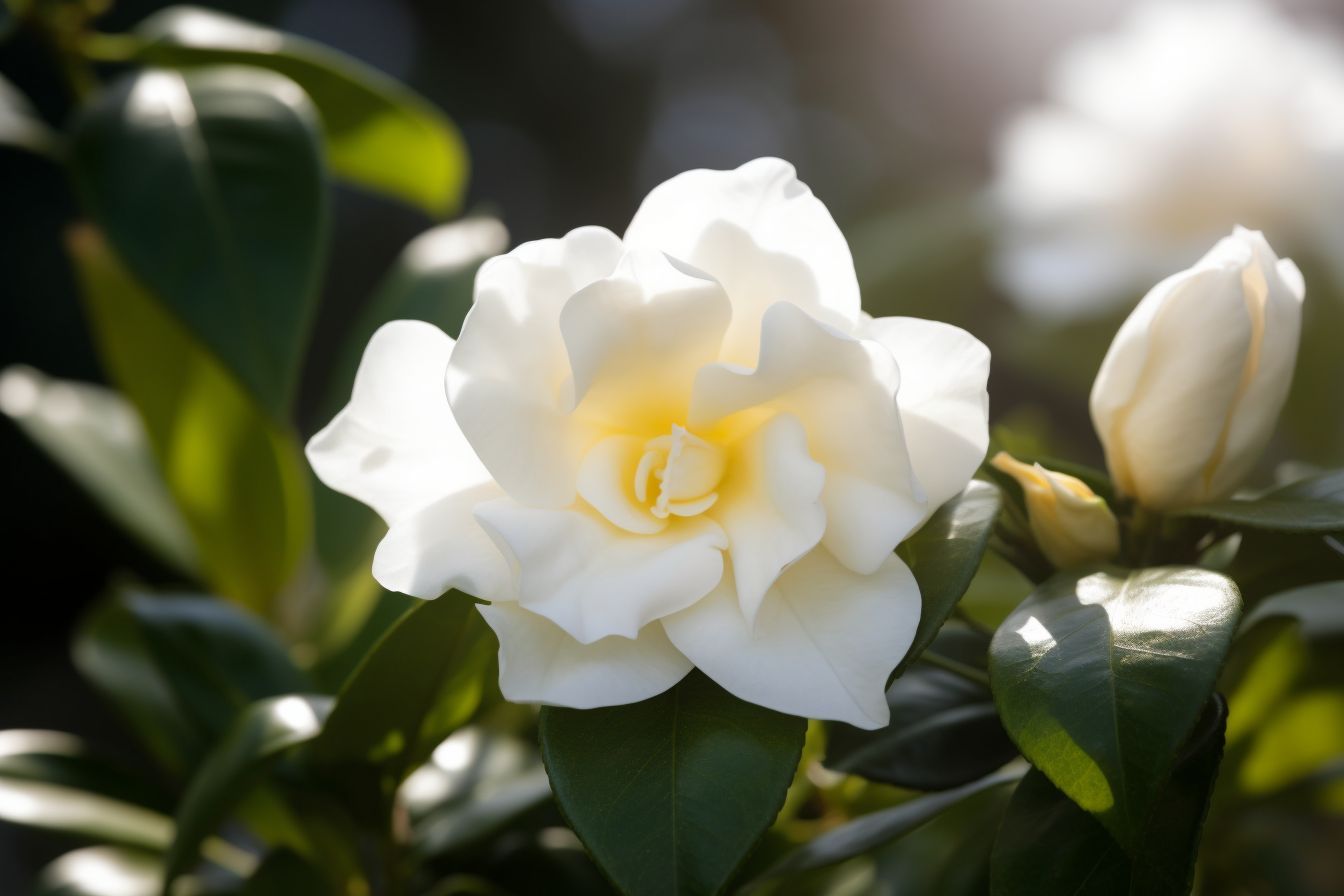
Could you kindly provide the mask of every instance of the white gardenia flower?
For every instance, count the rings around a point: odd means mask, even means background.
[[[1299,345],[1304,282],[1292,260],[1278,259],[1261,233],[1238,228],[1192,267],[1159,283],[1144,298],[1118,331],[1095,380],[1090,401],[1092,418],[1117,489],[1153,509],[1172,509],[1227,497],[1245,479],[1267,444],[1289,391]]]
[[[1028,311],[1061,318],[1102,312],[1130,302],[1143,286],[1184,265],[1219,238],[1233,221],[1254,221],[1278,241],[1332,260],[1344,242],[1344,43],[1322,31],[1299,26],[1260,1],[1149,0],[1135,6],[1116,31],[1081,40],[1062,55],[1048,77],[1048,103],[1017,114],[1001,134],[994,194],[1003,220],[996,274],[1011,297]]]
[[[365,351],[350,404],[307,446],[309,459],[323,482],[374,507],[391,527],[375,555],[373,575],[387,588],[429,599],[453,587],[491,602],[480,610],[500,638],[500,686],[509,700],[584,708],[638,702],[672,687],[694,666],[742,699],[801,716],[842,720],[871,729],[888,723],[884,682],[911,642],[922,608],[915,580],[892,550],[939,506],[962,490],[987,451],[987,349],[961,329],[925,320],[865,316],[848,246],[830,215],[784,161],[763,158],[731,171],[691,170],[650,193],[622,239],[596,226],[526,244],[481,266],[474,303],[457,342],[427,322],[397,321],[380,328]]]

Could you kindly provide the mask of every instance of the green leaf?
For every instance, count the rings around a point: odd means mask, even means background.
[[[174,879],[190,870],[197,861],[202,845],[229,812],[248,792],[267,766],[282,754],[318,735],[330,706],[330,697],[286,695],[262,700],[245,710],[200,765],[179,805],[176,817],[177,828],[164,861],[164,895],[169,896]]]
[[[1326,638],[1344,635],[1344,579],[1300,587],[1276,594],[1255,606],[1243,619],[1240,629],[1244,633],[1263,621],[1271,619],[1288,619],[1298,624],[1305,638]]]
[[[153,65],[177,67],[233,63],[262,67],[281,73],[300,85],[316,106],[323,121],[329,165],[338,176],[418,205],[433,216],[443,216],[456,210],[465,187],[468,163],[465,147],[456,129],[438,109],[394,80],[352,58],[311,41],[266,28],[210,10],[186,6],[167,9],[146,19],[135,32],[146,41],[138,58]]]
[[[16,364],[0,372],[0,411],[10,417],[27,435],[88,492],[112,518],[179,571],[194,577],[199,563],[190,531],[173,501],[153,457],[144,428],[133,407],[115,391],[94,385],[53,379],[32,368]]]
[[[73,129],[72,174],[86,208],[135,277],[237,378],[276,421],[285,421],[297,382],[326,248],[328,192],[318,122],[307,97],[291,80],[270,72],[236,67],[180,72],[153,69],[126,76],[101,93],[79,116]]]
[[[1215,694],[1176,763],[1172,778],[1160,792],[1150,820],[1132,859],[1098,821],[1068,799],[1040,771],[1032,769],[1018,785],[1004,818],[992,860],[994,896],[1031,896],[1042,893],[1070,893],[1079,896],[1183,896],[1191,890],[1201,830],[1222,755],[1227,703]]]
[[[495,645],[473,601],[455,591],[434,600],[421,602],[398,621],[377,644],[343,686],[322,734],[307,753],[314,766],[326,770],[335,788],[345,796],[359,816],[376,825],[384,824],[397,786],[447,735],[469,719],[479,704]]]
[[[61,732],[37,730],[13,729],[0,732],[0,779],[40,782],[89,793],[161,811],[170,811],[172,800],[157,787],[116,765],[92,754],[80,738]]]
[[[1254,500],[1235,499],[1209,503],[1181,511],[1179,515],[1213,520],[1236,527],[1292,533],[1344,533],[1344,470],[1336,470],[1273,490]]]
[[[1210,694],[1229,647],[1241,606],[1235,583],[1221,575],[1192,567],[1136,570],[1121,578],[1104,572],[1060,574],[1039,587],[999,628],[991,644],[989,665],[992,687],[1004,726],[1024,755],[1074,802],[1097,817],[1126,849],[1134,851],[1179,747],[1195,723]]]
[[[641,703],[590,710],[544,707],[541,716],[541,744],[553,791],[568,821],[608,876],[628,895],[718,893],[781,809],[802,750],[807,722],[737,699],[694,670],[682,682],[665,693]]]
[[[979,793],[1017,781],[1024,774],[1020,768],[994,774],[954,789],[915,798],[888,809],[865,815],[822,834],[787,854],[751,883],[753,889],[768,880],[795,875],[801,872],[834,864],[853,858],[885,845],[913,831],[959,803]]]
[[[94,846],[68,852],[51,862],[42,872],[32,896],[158,896],[162,888],[161,855],[155,852],[114,846]]]
[[[292,851],[282,849],[270,852],[243,886],[239,896],[317,896],[333,892],[331,886],[324,876],[305,859]]]
[[[76,637],[74,659],[86,678],[123,712],[149,748],[169,770],[180,773],[193,766],[246,706],[258,699],[305,689],[308,685],[274,635],[263,623],[230,604],[203,597],[154,595],[128,590],[99,605],[90,615]]]
[[[893,674],[900,676],[933,641],[937,633],[971,583],[983,557],[1001,505],[999,490],[990,484],[973,480],[962,493],[945,504],[911,537],[899,546],[897,553],[910,567],[920,588],[922,612],[911,647]]]
[[[86,309],[103,363],[123,394],[137,407],[172,495],[193,532],[210,590],[264,613],[294,572],[309,543],[312,520],[307,471],[292,431],[271,421],[215,360],[205,353],[124,268],[94,230],[80,227],[69,234],[69,248],[76,262]]]
[[[908,670],[886,691],[892,722],[881,730],[867,731],[840,724],[829,725],[825,765],[832,770],[915,790],[941,790],[965,784],[993,772],[1019,754],[999,723],[997,709],[988,688],[938,667],[920,663]],[[927,651],[975,668],[984,669],[988,639],[976,632],[945,627]]]

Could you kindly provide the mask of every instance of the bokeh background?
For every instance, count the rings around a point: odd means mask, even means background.
[[[319,40],[403,80],[444,109],[462,129],[472,157],[468,209],[501,217],[515,243],[597,223],[621,232],[649,187],[688,167],[731,167],[763,154],[788,158],[835,215],[851,241],[868,311],[938,317],[970,328],[994,350],[993,420],[1057,453],[1100,463],[1085,411],[1085,395],[1118,315],[1142,293],[1136,288],[1113,314],[1066,326],[1026,316],[1003,298],[990,275],[983,210],[1000,131],[1019,109],[1042,98],[1052,59],[1077,36],[1115,26],[1130,5],[1118,0],[827,1],[608,0],[454,3],[407,0],[246,0],[204,4]],[[118,727],[67,661],[70,631],[82,610],[124,569],[154,582],[168,577],[137,545],[105,520],[96,506],[9,423],[0,420],[0,542],[5,572],[0,640],[0,728],[64,728],[118,750]],[[0,145],[0,367],[22,361],[57,377],[104,381],[81,316],[60,236],[76,212],[63,172],[42,159]],[[314,402],[345,324],[407,241],[433,223],[408,207],[338,187],[329,268],[300,406],[303,433],[316,429]],[[27,94],[48,122],[59,127],[72,107],[44,48],[19,40],[0,48],[0,74]],[[58,851],[49,840],[0,826],[0,880],[20,893],[33,870]],[[1279,4],[1302,27],[1324,35],[1344,26],[1344,7],[1335,0],[1306,0]],[[1334,447],[1289,422],[1271,457],[1327,462]],[[101,21],[107,31],[123,30],[167,3],[120,0]]]

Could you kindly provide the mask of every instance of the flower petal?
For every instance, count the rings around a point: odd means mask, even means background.
[[[357,373],[350,403],[322,430],[309,440],[305,453],[321,482],[372,507],[390,524],[439,499],[490,479],[456,424],[443,390],[443,377],[455,346],[452,339],[433,325],[418,321],[391,321],[379,329],[370,340]]]
[[[564,507],[574,502],[576,473],[586,449],[599,437],[568,415],[572,405],[569,360],[559,326],[562,307],[580,289],[611,274],[622,253],[621,243],[613,234],[601,228],[589,227],[573,231],[563,238],[525,243],[506,255],[486,261],[477,275],[475,303],[465,319],[457,347],[448,366],[448,392],[453,411],[464,433],[495,480],[514,498],[537,506]]]
[[[613,524],[629,532],[648,535],[659,533],[668,527],[668,520],[655,517],[647,508],[634,499],[633,484],[636,479],[639,462],[645,451],[646,440],[635,436],[612,435],[596,444],[585,457],[578,474],[578,490],[581,497]]]
[[[816,546],[826,527],[826,515],[820,500],[826,471],[808,455],[806,432],[796,417],[788,414],[777,414],[736,446],[729,474],[720,487],[720,498],[711,513],[727,533],[738,597],[742,611],[749,623],[753,621],[762,599],[784,569]]]
[[[476,516],[517,569],[517,592],[520,605],[551,620],[582,643],[589,644],[612,635],[633,639],[649,622],[682,609],[709,592],[721,579],[727,539],[719,525],[704,517],[681,519],[657,535],[635,535],[617,528],[596,514],[581,510],[558,511],[530,508],[505,498],[478,506]]]
[[[730,171],[690,170],[667,181],[649,193],[625,233],[626,245],[656,248],[709,273],[724,286],[733,304],[733,319],[725,344],[724,360],[749,365],[756,362],[761,317],[769,305],[779,300],[794,304],[846,332],[856,323],[860,309],[859,289],[848,245],[827,209],[796,176],[793,166],[779,159],[761,158]]]
[[[720,284],[702,273],[684,268],[658,251],[630,250],[621,259],[614,273],[582,289],[565,305],[559,319],[572,373],[575,416],[602,426],[614,427],[624,432],[645,431],[650,437],[666,433],[673,423],[685,423],[693,380],[697,370],[716,359],[733,310]]]
[[[876,571],[893,549],[925,516],[924,498],[912,474],[896,397],[900,380],[895,360],[884,348],[831,329],[795,306],[779,302],[768,309],[763,320],[760,362],[754,371],[727,364],[708,365],[696,377],[690,418],[692,427],[727,426],[734,415],[763,408],[793,414],[806,429],[809,452],[827,471],[822,496],[827,522],[823,544],[843,563],[862,575]]]
[[[499,639],[499,685],[506,700],[585,709],[639,702],[661,693],[679,682],[692,667],[691,662],[678,652],[658,624],[645,627],[634,640],[612,635],[590,644],[581,644],[552,622],[514,603],[499,603],[478,608]]]
[[[507,560],[473,516],[477,504],[502,497],[503,492],[494,482],[488,482],[443,498],[393,523],[374,553],[372,575],[384,588],[422,598],[435,598],[453,587],[487,601],[512,598],[512,575]]]
[[[922,610],[918,587],[908,568],[892,554],[874,575],[860,576],[841,565],[823,549],[816,549],[790,567],[765,597],[752,628],[741,612],[729,577],[711,595],[662,622],[673,644],[710,677],[739,698],[783,712],[810,718],[839,720],[866,729],[880,728],[890,720],[885,694],[888,675],[909,649]]]
[[[868,321],[859,331],[863,338],[875,340],[891,351],[901,371],[898,405],[914,475],[926,498],[924,519],[965,487],[985,457],[989,443],[987,382],[990,363],[990,351],[978,340],[960,328],[943,323],[914,318],[890,317]]]

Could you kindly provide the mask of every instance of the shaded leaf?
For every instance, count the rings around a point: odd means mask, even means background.
[[[289,850],[282,849],[270,852],[243,886],[239,896],[317,896],[334,891],[320,872],[301,856]]]
[[[180,572],[195,576],[199,560],[192,537],[170,494],[153,457],[144,428],[133,407],[115,391],[96,385],[53,379],[32,368],[16,364],[0,372],[0,409],[91,495],[113,519]]]
[[[779,812],[800,756],[806,728],[805,720],[740,701],[694,670],[682,682],[661,695],[636,704],[588,710],[544,707],[541,716],[541,744],[553,791],[568,821],[602,868],[623,892],[634,894],[707,894],[719,891]]]
[[[171,799],[157,787],[113,763],[92,754],[85,743],[73,735],[55,731],[13,729],[0,732],[0,778],[47,783],[161,811],[171,811]]]
[[[1179,515],[1215,520],[1235,527],[1297,533],[1344,533],[1344,470],[1336,470],[1272,490],[1255,499],[1234,499],[1209,503],[1181,511]]]
[[[443,216],[457,208],[467,179],[467,151],[456,129],[438,109],[394,80],[355,59],[314,42],[210,10],[184,6],[166,9],[146,19],[135,32],[147,42],[138,56],[153,65],[180,67],[236,63],[267,68],[291,78],[309,95],[321,115],[329,164],[336,175],[420,206],[431,215]]]
[[[263,613],[293,574],[307,546],[312,524],[307,472],[291,430],[272,421],[126,271],[95,230],[83,228],[72,231],[67,242],[75,260],[87,312],[104,366],[121,391],[139,410],[160,468],[194,535],[210,590]]]
[[[1004,726],[1024,755],[1074,802],[1097,817],[1126,849],[1134,850],[1177,751],[1195,723],[1214,686],[1234,632],[1241,604],[1235,584],[1219,574],[1190,567],[1135,570],[1123,578],[1100,572],[1057,575],[1039,588],[1001,626],[992,640],[989,665],[992,687]]]
[[[1255,606],[1244,618],[1240,626],[1243,633],[1261,622],[1270,619],[1288,619],[1298,623],[1305,638],[1323,638],[1344,635],[1344,581],[1331,581],[1295,588],[1272,596]]]
[[[97,95],[76,121],[73,131],[72,172],[85,207],[137,279],[207,348],[278,422],[286,419],[297,381],[326,246],[327,189],[318,122],[305,94],[288,78],[258,69],[219,68],[188,72],[148,70],[128,75]]]
[[[972,480],[962,494],[945,504],[911,537],[899,546],[897,553],[910,567],[920,588],[922,612],[911,647],[893,674],[899,676],[928,646],[969,586],[981,562],[1001,506],[999,490],[990,484]]]

